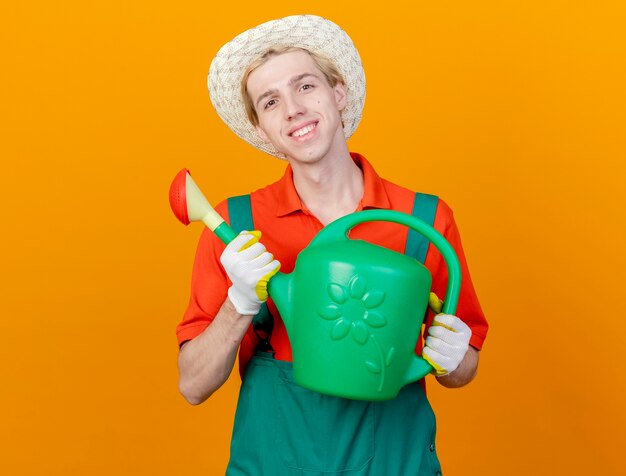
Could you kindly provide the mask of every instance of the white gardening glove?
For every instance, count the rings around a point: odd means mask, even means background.
[[[228,244],[219,259],[233,284],[228,291],[228,295],[238,313],[244,315],[256,315],[259,311],[261,304],[268,299],[267,284],[270,278],[279,271],[280,265],[259,241],[262,234],[258,231],[243,231]]]
[[[438,376],[442,376],[447,375],[457,369],[469,348],[469,342],[472,334],[471,330],[462,320],[455,316],[447,314],[439,314],[435,316],[432,324],[429,328],[423,351],[423,357],[434,369],[433,373]]]

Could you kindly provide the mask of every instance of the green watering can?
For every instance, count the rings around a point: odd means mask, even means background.
[[[448,267],[448,284],[442,313],[452,314],[456,313],[461,279],[460,265],[452,247],[439,232],[418,218],[391,210],[368,210],[344,216],[323,228],[305,249],[299,253],[294,271],[290,274],[278,273],[269,281],[269,292],[283,319],[292,348],[294,379],[301,386],[324,394],[359,400],[386,400],[394,398],[403,386],[422,378],[432,370],[431,366],[414,352],[428,302],[432,279],[429,271],[415,259],[385,248],[360,240],[350,240],[347,235],[353,227],[364,222],[385,221],[403,224],[422,234],[439,249]],[[191,221],[202,221],[227,244],[237,235],[211,207],[184,168],[176,177],[170,189],[170,204],[176,216],[186,225]]]

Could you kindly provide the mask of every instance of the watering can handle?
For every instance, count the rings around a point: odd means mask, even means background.
[[[310,246],[336,241],[341,238],[348,239],[348,233],[355,226],[365,222],[378,221],[384,221],[397,223],[407,226],[425,236],[441,253],[446,263],[448,271],[448,280],[445,300],[443,306],[442,312],[446,314],[455,314],[459,298],[461,279],[461,273],[459,261],[453,248],[439,232],[422,220],[410,215],[392,210],[367,210],[347,215],[329,224],[315,237]]]

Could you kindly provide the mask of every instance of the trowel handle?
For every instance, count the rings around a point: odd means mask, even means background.
[[[408,214],[391,210],[367,210],[347,215],[327,225],[314,239],[309,246],[317,245],[328,242],[333,242],[339,239],[348,239],[348,233],[354,227],[364,222],[381,221],[393,222],[405,225],[423,235],[441,252],[448,269],[448,280],[446,294],[443,306],[442,312],[446,314],[455,314],[459,297],[461,281],[461,270],[457,256],[453,248],[441,234],[431,226],[422,220]]]

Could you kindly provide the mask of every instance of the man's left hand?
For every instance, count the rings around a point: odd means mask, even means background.
[[[442,376],[447,375],[456,370],[463,359],[469,347],[469,342],[472,334],[471,330],[462,320],[455,316],[447,314],[438,314],[434,319],[432,324],[429,328],[423,351],[423,357],[434,369],[433,373],[438,376]]]

